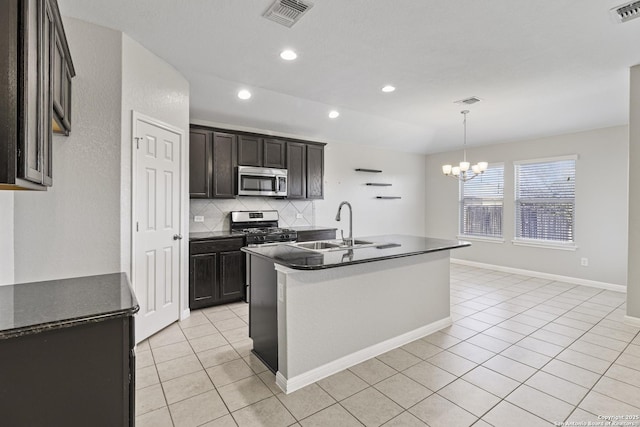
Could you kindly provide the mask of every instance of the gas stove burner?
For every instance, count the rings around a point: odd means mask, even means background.
[[[277,211],[235,211],[231,213],[231,229],[245,233],[247,244],[258,244],[284,242],[289,242],[297,240],[297,234],[295,230],[278,227],[278,221],[279,217]]]

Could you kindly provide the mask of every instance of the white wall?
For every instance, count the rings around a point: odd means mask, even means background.
[[[77,74],[73,81],[72,114],[72,132],[69,137],[53,136],[53,187],[45,192],[15,192],[15,282],[24,282],[120,271],[120,150],[121,132],[120,128],[121,94],[121,33],[71,18],[64,18],[65,29]]]
[[[353,208],[353,219],[354,236],[358,237],[385,234],[405,234],[424,235],[426,164],[424,155],[370,148],[361,145],[332,143],[325,146],[325,177],[324,200],[315,201],[315,221],[317,225],[338,227],[348,233],[348,225],[349,215],[346,207],[343,208],[342,221],[336,223],[335,218],[340,201],[349,201]],[[392,187],[375,187],[365,186],[366,182],[391,183]],[[355,168],[380,169],[383,173],[372,173],[356,172]],[[377,195],[386,196],[401,196],[400,200],[384,200],[376,199]]]
[[[629,169],[629,225],[628,268],[627,311],[627,315],[640,319],[640,262],[640,208],[640,172],[637,165],[640,160],[640,64],[631,68],[630,103],[629,148],[629,164],[636,166]]]
[[[471,161],[505,162],[504,208],[503,230],[505,242],[500,244],[474,241],[472,247],[456,251],[455,258],[620,285],[627,285],[627,210],[628,142],[626,126],[621,126],[527,141],[493,145],[469,149],[467,158]],[[577,251],[568,251],[530,247],[514,246],[511,242],[514,236],[514,182],[513,161],[567,155],[579,155],[576,167],[576,203],[575,240],[578,247]],[[433,154],[427,157],[426,235],[454,239],[458,232],[458,200],[459,194],[457,181],[442,175],[441,164],[460,162],[462,151]],[[589,258],[589,267],[582,267],[579,260],[583,257]]]
[[[10,284],[14,283],[14,195],[12,191],[0,191],[0,285]]]
[[[131,269],[131,200],[132,110],[184,130],[184,135],[182,150],[183,169],[182,186],[183,206],[181,222],[183,235],[188,235],[189,196],[188,191],[188,139],[189,117],[189,83],[176,69],[123,33],[122,42],[122,103],[121,118],[122,122],[121,137],[121,165],[122,169],[120,195],[121,213],[121,270],[130,273]],[[188,271],[184,270],[182,275],[184,282],[183,309],[188,308]],[[188,238],[182,240],[182,253],[186,269],[188,269]]]

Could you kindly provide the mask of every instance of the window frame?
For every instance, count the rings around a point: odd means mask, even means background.
[[[500,167],[502,168],[502,196],[501,200],[502,204],[501,223],[501,235],[466,234],[463,229],[464,227],[463,197],[464,181],[459,181],[458,200],[458,230],[457,239],[471,240],[489,243],[495,243],[499,244],[505,242],[504,234],[505,204],[504,190],[505,186],[505,162],[493,162],[488,165],[487,170]],[[483,174],[474,178],[474,180],[482,179]],[[486,199],[496,200],[496,198],[487,198]]]
[[[579,155],[570,155],[531,159],[513,161],[513,181],[514,185],[513,190],[513,233],[514,231],[512,244],[516,246],[524,246],[563,250],[574,251],[578,249],[576,241],[576,222],[577,192],[576,186],[578,171],[578,165]],[[544,239],[537,239],[518,237],[519,228],[518,225],[518,203],[519,175],[517,172],[518,166],[530,164],[560,162],[559,161],[574,160],[574,184],[573,205],[572,230],[573,241],[560,241]]]

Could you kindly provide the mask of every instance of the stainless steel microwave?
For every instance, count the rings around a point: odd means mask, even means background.
[[[245,166],[238,166],[238,195],[251,196],[264,196],[287,197],[287,169],[279,169]]]

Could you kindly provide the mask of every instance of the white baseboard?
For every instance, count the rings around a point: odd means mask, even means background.
[[[541,272],[521,269],[466,260],[461,259],[451,258],[451,263],[494,270],[508,273],[524,275],[568,283],[609,290],[626,293],[627,289],[626,286],[591,280]]]
[[[289,379],[285,378],[279,370],[276,375],[276,384],[287,394],[355,365],[399,347],[415,340],[431,334],[451,325],[452,321],[451,317],[450,316],[401,335],[363,349],[296,376]]]
[[[624,317],[624,323],[625,323],[631,326],[638,327],[640,328],[640,317],[637,317],[626,315]]]
[[[183,310],[180,316],[180,320],[184,320],[189,317],[190,317],[190,309],[187,309]]]

